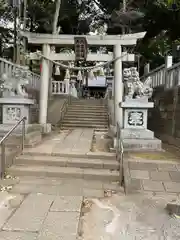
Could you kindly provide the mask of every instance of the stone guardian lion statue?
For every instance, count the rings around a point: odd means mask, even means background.
[[[147,98],[147,99],[151,98],[153,93],[153,89],[151,87],[152,79],[149,77],[146,79],[144,83],[140,81],[139,74],[136,67],[133,67],[129,68],[125,68],[123,71],[123,78],[125,90],[125,98],[126,100],[130,99],[134,99]]]

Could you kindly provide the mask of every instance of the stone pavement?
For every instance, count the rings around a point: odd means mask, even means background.
[[[169,216],[165,210],[166,203],[179,200],[179,196],[176,194],[159,193],[153,194],[151,193],[125,196],[123,192],[116,183],[104,183],[96,181],[91,181],[68,179],[36,178],[32,177],[22,177],[18,179],[9,179],[1,181],[1,185],[14,185],[8,192],[0,192],[0,240],[54,240],[58,239],[67,240],[71,239],[88,240],[100,239],[107,240],[111,239],[132,240],[175,240],[180,239],[180,220]]]
[[[117,183],[104,183],[96,181],[91,181],[68,179],[37,178],[32,177],[23,177],[15,179],[8,179],[1,181],[1,185],[13,185],[12,189],[8,192],[0,192],[0,240],[54,240],[58,239],[67,240],[75,240],[78,235],[79,229],[79,220],[81,216],[83,201],[85,197],[102,198],[110,193],[110,189],[114,189],[114,191],[121,191]]]
[[[168,202],[173,202],[171,201],[177,200],[177,196],[171,195],[155,194],[157,195],[145,194],[135,194],[127,196],[122,195],[118,194],[115,194],[111,197],[98,200],[99,199],[92,199],[86,202],[89,208],[89,210],[82,216],[81,221],[82,228],[81,239],[85,239],[92,240],[97,239],[108,240],[112,239],[113,240],[180,240],[180,219],[169,215],[165,208]]]
[[[175,240],[180,239],[180,228],[179,219],[169,216],[165,209],[166,203],[179,200],[179,196],[176,194],[159,193],[153,194],[150,192],[147,194],[134,194],[126,196],[116,183],[103,184],[103,182],[68,179],[34,178],[32,177],[22,177],[15,179],[9,179],[1,181],[1,185],[14,185],[9,192],[0,192],[0,240],[52,240],[60,239],[65,240],[86,239],[90,240],[99,239],[107,240],[111,239],[132,240]]]
[[[173,201],[180,201],[180,164],[177,159],[166,160],[167,156],[161,159],[159,154],[154,160],[151,154],[142,156],[135,154],[131,154],[125,159],[126,173],[126,177],[125,182],[129,192],[139,192],[125,196],[123,189],[120,188],[117,182],[111,183],[99,181],[93,181],[82,179],[66,179],[23,177],[11,179],[7,179],[0,181],[0,186],[13,186],[7,188],[8,192],[0,192],[0,240],[73,240],[92,240],[96,239],[105,240],[115,239],[134,240],[175,240],[180,239],[180,220],[168,215],[165,209],[167,203]],[[86,154],[90,151],[93,132],[93,129],[78,129],[70,132],[67,131],[47,139],[40,145],[31,149],[25,150],[29,152],[53,154],[60,153]]]
[[[37,146],[32,148],[25,149],[25,151],[32,152],[45,153],[50,154],[67,153],[71,154],[74,153],[78,153],[85,154],[90,151],[93,135],[94,129],[88,128],[90,129],[84,128],[85,129],[79,128],[72,130],[63,131],[56,135],[45,140],[44,142]]]
[[[125,175],[126,191],[127,193],[139,191],[137,192],[164,192],[171,193],[180,194],[180,161],[174,157],[174,159],[171,158],[169,159],[164,156],[162,159],[163,153],[158,153],[154,160],[153,157],[153,153],[149,153],[149,156],[143,156],[143,154],[138,156],[135,154],[131,154],[126,158],[125,162]]]

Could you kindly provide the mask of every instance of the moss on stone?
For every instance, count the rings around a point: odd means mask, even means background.
[[[172,161],[173,159],[177,160],[179,157],[171,153],[167,152],[133,152],[135,153],[130,153],[131,158],[132,157],[136,157],[149,160],[168,160]]]

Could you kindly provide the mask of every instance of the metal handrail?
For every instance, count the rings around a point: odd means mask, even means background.
[[[68,101],[67,99],[66,102],[65,100],[60,110],[61,114],[60,122],[62,122],[63,119],[67,109]]]
[[[0,141],[1,152],[0,169],[0,177],[1,179],[4,178],[5,172],[6,157],[5,154],[5,142],[11,134],[21,123],[22,121],[22,138],[21,149],[23,152],[25,140],[25,122],[27,119],[28,118],[24,117],[20,119],[5,135]]]
[[[71,104],[71,97],[69,94],[68,97],[66,101],[65,100],[62,106],[60,112],[61,110],[61,116],[60,121],[62,124],[62,121],[67,111],[68,106]]]
[[[116,156],[117,160],[119,163],[119,178],[120,178],[119,180],[121,187],[123,183],[124,173],[124,148],[122,139],[120,133],[120,126],[118,122],[117,123],[117,136],[116,151]],[[120,157],[119,155],[120,153]]]

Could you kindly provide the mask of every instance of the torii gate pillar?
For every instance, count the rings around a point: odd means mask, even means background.
[[[123,100],[123,89],[122,72],[122,59],[120,58],[114,62],[114,82],[113,86],[114,90],[114,117],[115,123],[119,122],[121,129],[123,126],[123,111],[121,107],[120,108],[120,104]],[[121,45],[114,45],[114,58],[117,58],[122,56],[122,49]]]
[[[39,123],[43,125],[45,125],[47,122],[47,117],[48,99],[48,91],[49,87],[50,69],[49,62],[47,59],[43,58],[42,61],[41,79],[40,92],[40,98],[39,103],[40,107],[39,112]],[[43,47],[43,54],[45,57],[49,57],[50,53],[50,45],[46,44],[44,44]]]

